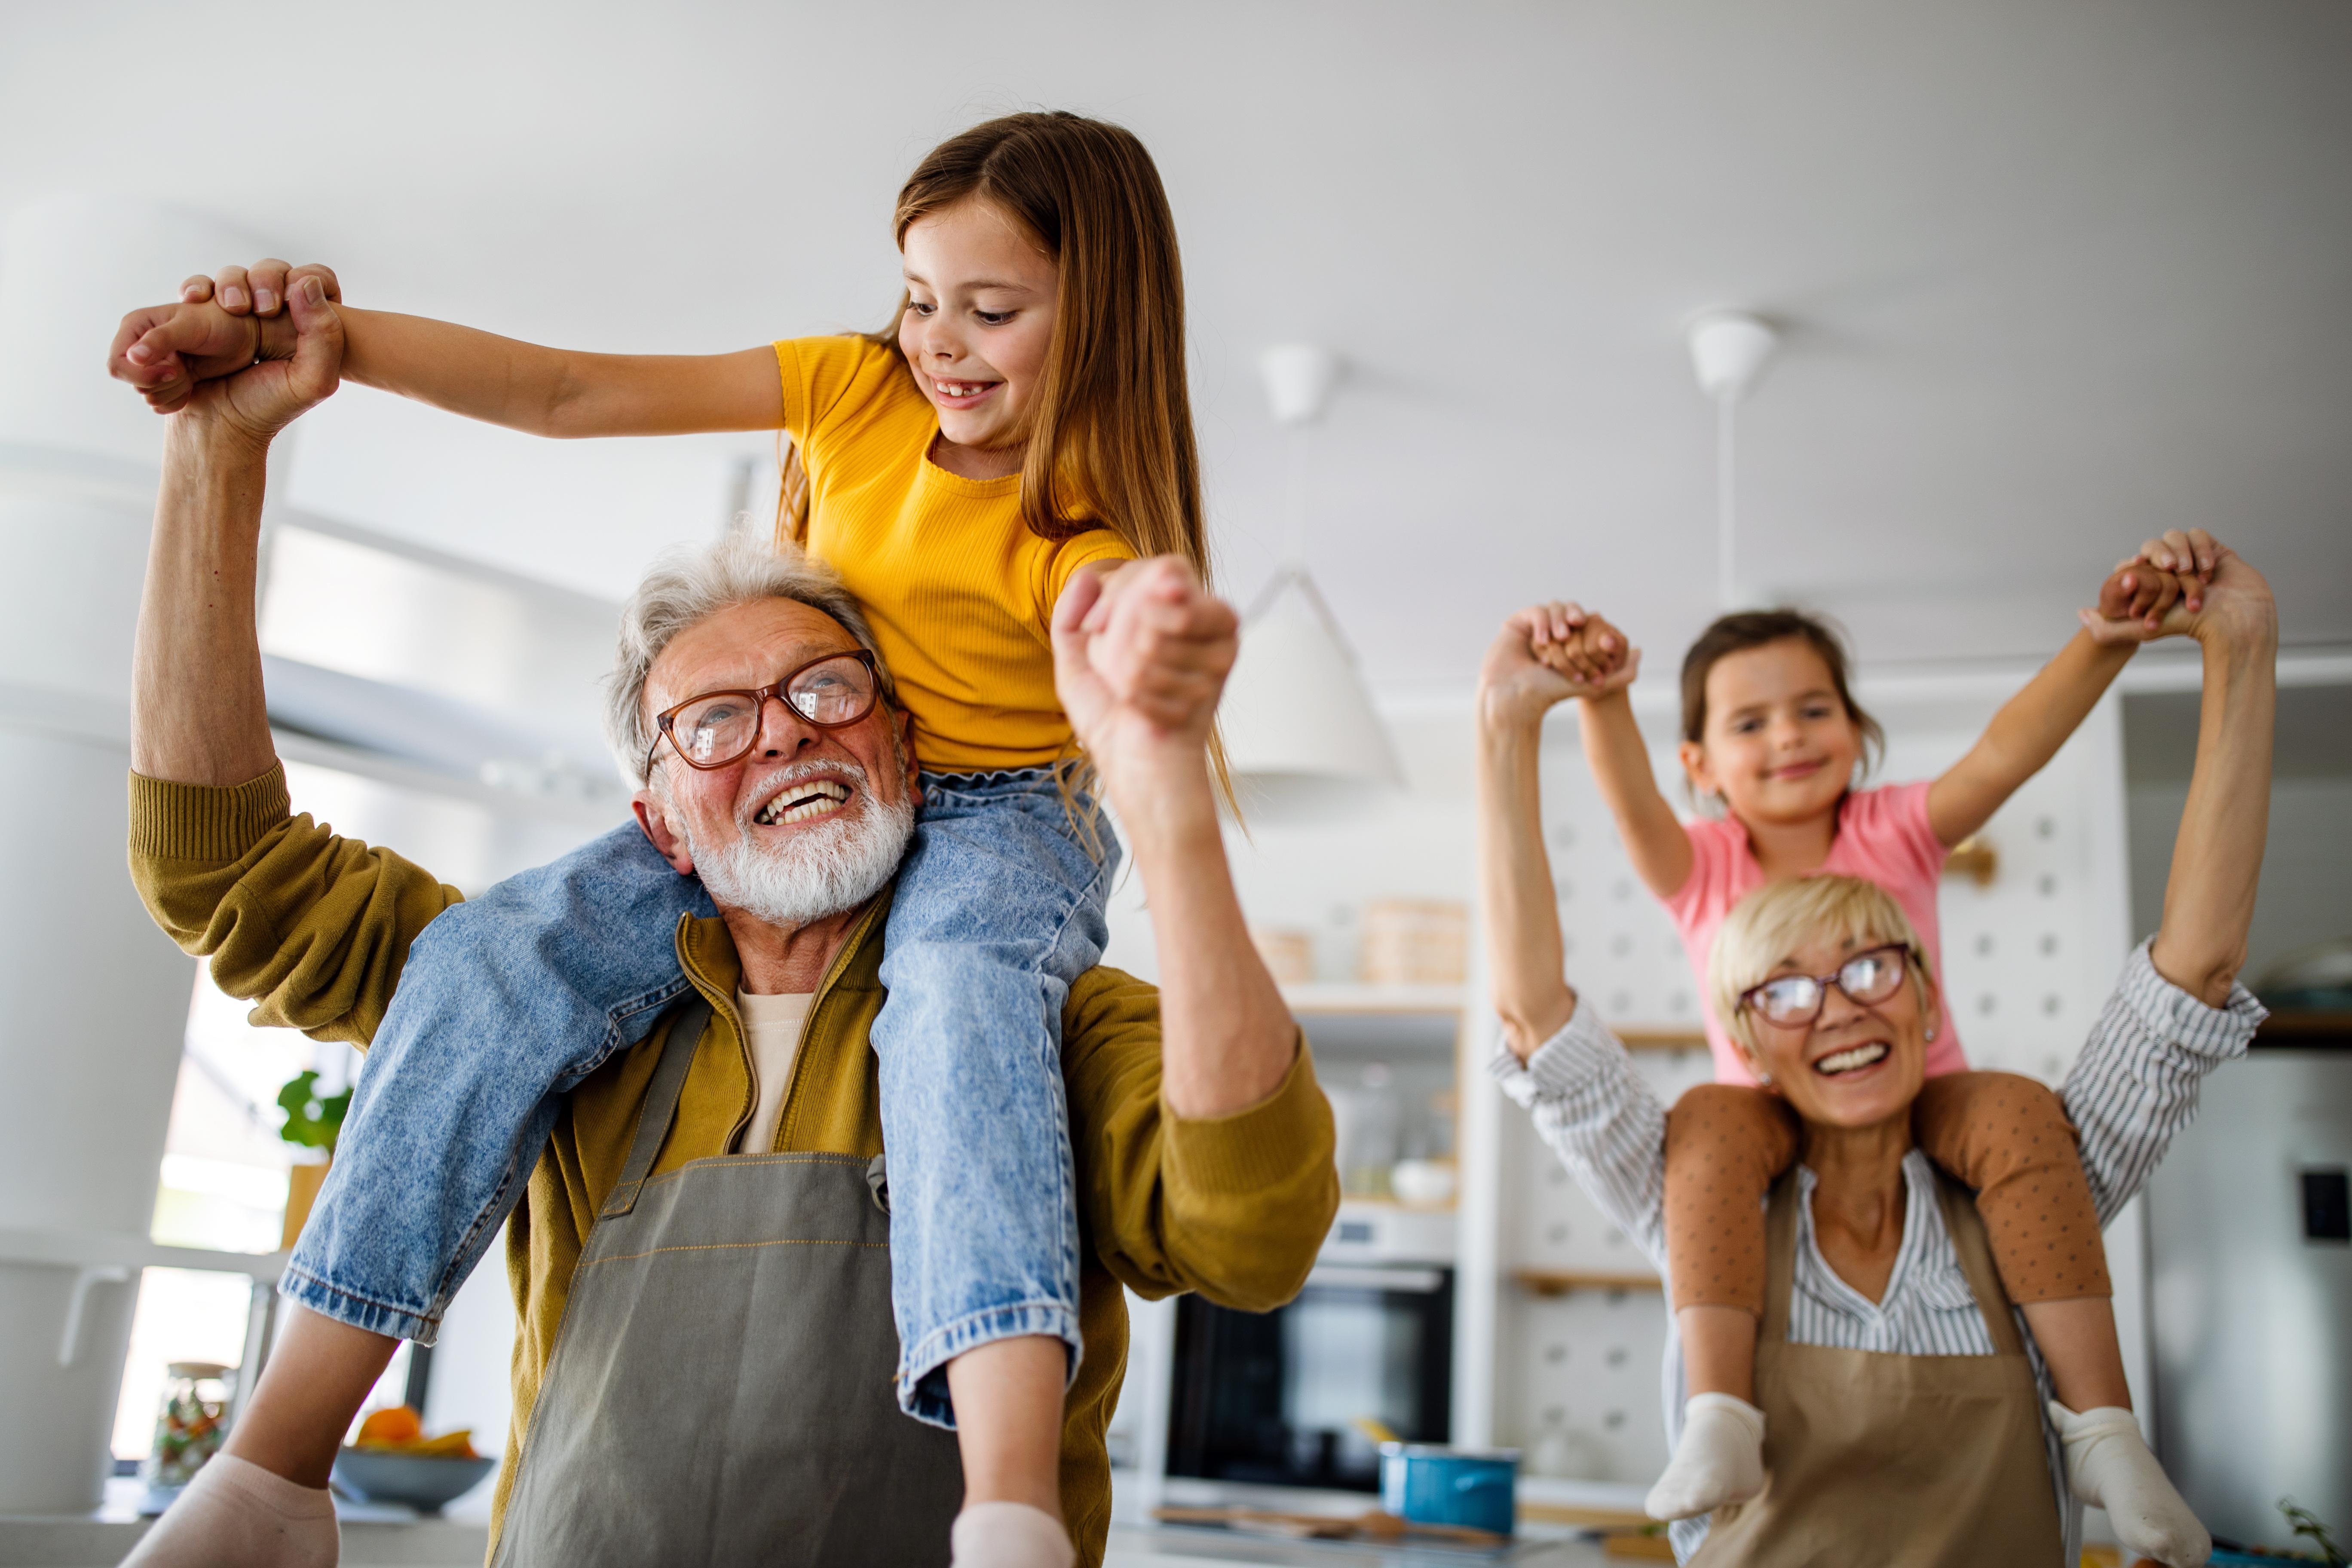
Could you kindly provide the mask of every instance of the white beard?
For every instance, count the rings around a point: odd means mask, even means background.
[[[836,818],[772,847],[760,843],[750,818],[756,805],[738,811],[738,834],[732,843],[712,853],[686,836],[697,871],[717,904],[736,908],[774,926],[797,927],[862,906],[887,884],[904,857],[914,826],[914,807],[907,798],[886,804],[867,789],[864,772],[837,763],[822,768],[803,764],[776,776],[782,781],[851,772],[865,806],[858,814]]]

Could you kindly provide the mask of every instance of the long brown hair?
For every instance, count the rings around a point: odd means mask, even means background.
[[[1098,526],[1109,528],[1142,558],[1174,553],[1190,562],[1205,587],[1213,585],[1187,375],[1181,268],[1173,219],[1157,168],[1139,137],[1118,125],[1059,110],[1013,113],[973,127],[936,147],[904,182],[894,211],[894,237],[899,244],[913,223],[968,199],[987,200],[1024,226],[1057,264],[1057,309],[1052,344],[1030,418],[1019,494],[1024,524],[1042,539],[1063,540]],[[781,451],[778,537],[805,540],[809,500],[805,471],[796,448]],[[1220,735],[1211,735],[1211,762],[1219,787],[1238,816]],[[895,353],[908,299],[904,292],[887,326],[866,337]]]
[[[1850,689],[1848,655],[1839,629],[1823,618],[1791,607],[1738,612],[1717,617],[1689,648],[1681,669],[1681,689],[1684,740],[1703,744],[1706,712],[1706,679],[1717,662],[1730,655],[1787,640],[1801,641],[1820,657],[1829,672],[1832,688],[1861,738],[1865,774],[1885,749],[1885,732],[1879,722],[1858,704]]]

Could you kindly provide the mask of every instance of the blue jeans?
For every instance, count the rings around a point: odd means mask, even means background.
[[[1013,1335],[1052,1334],[1078,1354],[1076,1212],[1059,1047],[1067,987],[1100,958],[1118,847],[1107,821],[1095,821],[1102,854],[1089,853],[1046,769],[973,775],[922,775],[923,803],[884,933],[885,1005],[874,1026],[889,1179],[894,1310],[902,1351],[897,1387],[903,1408],[935,1424],[952,1425],[942,1367],[964,1350]],[[413,942],[394,1001],[369,1050],[330,1177],[285,1274],[281,1290],[302,1307],[373,1331],[431,1343],[446,1306],[522,1194],[567,1091],[650,1028],[688,986],[674,947],[678,917],[716,913],[698,879],[677,876],[632,824],[441,914]]]

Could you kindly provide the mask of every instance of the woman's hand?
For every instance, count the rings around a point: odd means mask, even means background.
[[[2179,631],[2210,647],[2217,645],[2257,652],[2275,647],[2278,632],[2274,596],[2265,577],[2233,552],[2222,547],[2215,557],[2209,582],[2198,604],[2186,605]]]
[[[2190,610],[2200,609],[2204,588],[2212,581],[2225,549],[2204,529],[2170,530],[2144,542],[2135,560],[2180,577]]]
[[[1481,716],[1491,722],[1521,723],[1538,721],[1549,708],[1572,697],[1600,697],[1628,686],[1638,673],[1639,651],[1628,647],[1622,632],[1571,602],[1549,602],[1517,612],[1507,619],[1486,655],[1480,676]]]

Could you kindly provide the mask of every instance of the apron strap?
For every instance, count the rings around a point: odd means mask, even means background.
[[[698,991],[691,991],[671,1016],[662,1055],[641,1107],[632,1145],[619,1180],[599,1215],[599,1219],[614,1217],[630,1213],[668,1134],[698,1048],[713,1013],[709,1002]]]
[[[1958,1260],[1969,1284],[1997,1353],[2021,1356],[2023,1351],[2011,1304],[2000,1284],[1990,1253],[1987,1232],[1971,1192],[1938,1168],[1937,1172],[1937,1194],[1945,1223]]]
[[[1773,1184],[1766,1217],[1766,1246],[1767,1275],[1764,1315],[1759,1336],[1762,1342],[1778,1342],[1787,1340],[1790,1316],[1799,1213],[1801,1165],[1793,1163]]]

